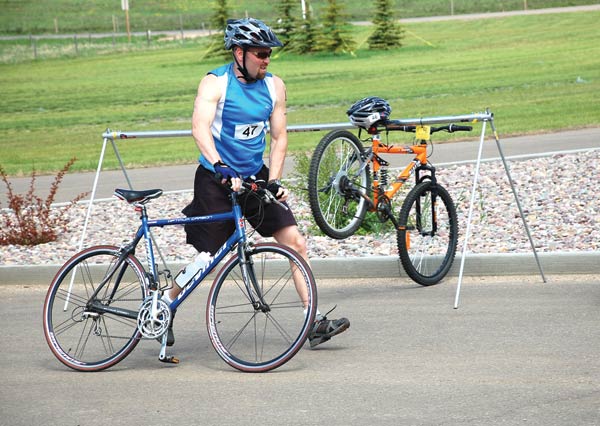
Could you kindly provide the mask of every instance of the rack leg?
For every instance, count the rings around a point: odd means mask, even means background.
[[[123,173],[127,181],[130,190],[133,190],[133,188],[127,172],[117,147],[114,141],[114,139],[111,139],[111,143],[113,147],[113,149],[118,160]]]
[[[455,298],[454,309],[458,308],[461,287],[467,250],[468,242],[470,236],[472,216],[479,173],[484,139],[487,121],[483,121],[478,153],[472,188],[471,196],[468,214],[466,231],[463,246],[460,265],[457,289]]]
[[[491,127],[493,132],[496,144],[503,164],[506,172],[507,177],[511,187],[520,215],[532,249],[540,274],[544,283],[547,282],[540,262],[537,253],[534,242],[532,237],[523,211],[520,203],[519,198],[510,173],[509,167],[506,161],[498,136],[494,123],[493,117],[490,122]]]

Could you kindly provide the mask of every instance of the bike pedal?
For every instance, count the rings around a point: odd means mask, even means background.
[[[173,356],[169,356],[162,359],[159,356],[159,359],[161,362],[173,364],[177,364],[179,363],[179,359]]]

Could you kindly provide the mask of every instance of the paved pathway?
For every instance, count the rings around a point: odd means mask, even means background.
[[[218,358],[208,340],[203,316],[208,287],[201,287],[178,312],[174,353],[182,360],[178,366],[162,364],[157,359],[159,347],[155,341],[143,341],[126,360],[103,373],[76,373],[61,365],[51,353],[43,337],[41,313],[46,288],[39,286],[0,286],[0,335],[6,344],[0,362],[0,403],[4,422],[13,426],[52,425],[246,425],[258,423],[265,425],[436,425],[469,426],[473,425],[586,426],[600,425],[600,338],[600,282],[597,277],[554,277],[546,284],[523,277],[472,279],[464,283],[462,307],[453,310],[454,283],[450,282],[426,289],[402,279],[320,281],[319,298],[323,308],[339,305],[334,314],[350,317],[351,329],[314,350],[303,349],[288,364],[268,374],[247,374],[236,372]]]
[[[591,148],[600,148],[600,127],[548,134],[525,136],[501,139],[501,146],[505,156],[528,155],[558,151]],[[188,165],[152,167],[126,170],[135,189],[154,188],[159,187],[165,191],[188,190],[192,188],[195,169],[198,165],[192,158]],[[479,143],[478,141],[435,144],[435,154],[430,158],[434,165],[452,162],[476,160]],[[91,191],[94,182],[95,172],[75,173],[65,176],[54,201],[59,202],[69,201],[81,192]],[[127,187],[127,182],[121,170],[113,170],[100,172],[96,199],[111,197],[115,187]],[[55,176],[48,176],[39,176],[36,181],[36,194],[45,197]],[[30,177],[10,178],[15,193],[24,193],[29,189]],[[488,134],[484,144],[483,158],[493,158],[499,155],[495,142]],[[399,161],[403,163],[408,162],[410,156],[396,156],[385,157],[395,165]],[[6,208],[7,202],[5,188],[0,189],[0,205]],[[110,143],[107,147],[107,156],[114,155]],[[293,168],[292,160],[288,160],[286,173]],[[322,133],[315,133],[315,146],[322,135]],[[102,144],[101,133],[98,137],[98,153]],[[500,138],[502,129],[499,125]]]

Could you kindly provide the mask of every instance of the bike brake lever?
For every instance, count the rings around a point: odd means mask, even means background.
[[[270,203],[273,203],[285,209],[285,210],[289,210],[288,207],[279,201],[277,199],[267,188],[263,189],[266,200]]]

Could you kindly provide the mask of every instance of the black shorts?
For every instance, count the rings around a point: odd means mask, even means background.
[[[229,192],[215,180],[213,173],[199,165],[196,171],[194,185],[194,197],[191,203],[182,210],[187,217],[206,215],[230,211],[232,206],[229,197]],[[239,203],[247,220],[257,232],[264,237],[271,237],[275,232],[288,226],[298,225],[290,209],[286,210],[275,204],[262,204],[254,195],[246,193],[239,197]],[[199,252],[206,251],[214,254],[232,234],[235,228],[234,221],[226,221],[201,224],[185,225],[186,237],[186,242],[194,246]],[[268,168],[264,165],[255,178],[259,179],[268,180]]]

